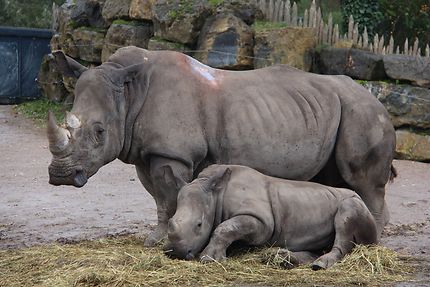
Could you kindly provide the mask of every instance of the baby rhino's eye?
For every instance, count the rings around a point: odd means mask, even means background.
[[[201,228],[200,227],[202,226],[202,222],[198,222],[197,227]]]

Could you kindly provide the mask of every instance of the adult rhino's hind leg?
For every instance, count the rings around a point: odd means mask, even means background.
[[[352,250],[355,244],[363,244],[365,245],[377,243],[377,239],[376,226],[373,217],[361,199],[357,197],[352,197],[342,201],[334,218],[335,240],[332,248],[330,252],[323,255],[312,263],[312,269],[314,270],[325,269],[330,267],[341,259]]]
[[[379,236],[389,220],[389,215],[385,199],[385,186],[390,177],[391,169],[395,148],[395,134],[393,126],[386,112],[382,106],[377,103],[373,105],[361,106],[358,102],[353,108],[342,110],[342,117],[335,149],[336,164],[341,175],[349,187],[359,194],[375,219]]]

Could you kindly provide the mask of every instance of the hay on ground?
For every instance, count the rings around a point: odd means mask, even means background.
[[[68,245],[52,245],[16,250],[0,250],[0,286],[213,286],[262,285],[266,286],[307,285],[336,285],[340,286],[365,285],[375,286],[410,279],[412,268],[406,259],[393,251],[381,246],[357,246],[352,253],[328,270],[313,271],[307,266],[302,266],[289,270],[282,268],[282,260],[276,259],[278,249],[274,248],[257,250],[236,255],[224,262],[204,264],[167,258],[159,248],[145,248],[140,241],[131,237],[82,242],[78,244]]]

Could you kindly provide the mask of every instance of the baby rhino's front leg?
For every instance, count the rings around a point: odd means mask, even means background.
[[[226,250],[232,243],[238,240],[242,240],[248,244],[257,245],[264,244],[267,239],[268,241],[267,230],[261,221],[254,217],[249,215],[240,215],[231,218],[223,222],[217,226],[206,248],[201,252],[200,259],[202,262],[219,261],[226,259]]]

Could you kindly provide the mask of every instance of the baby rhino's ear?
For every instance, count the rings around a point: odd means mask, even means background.
[[[220,191],[226,188],[227,184],[230,179],[231,175],[232,172],[230,168],[225,168],[227,169],[222,169],[210,178],[209,186],[209,190],[212,191]]]
[[[169,185],[171,185],[173,184],[177,189],[178,190],[182,188],[183,186],[187,184],[182,178],[183,177],[177,176],[175,175],[170,165],[167,165],[162,167],[163,169],[164,178],[165,182]]]

